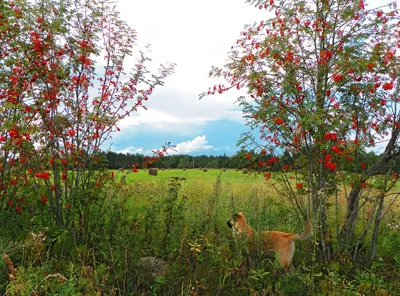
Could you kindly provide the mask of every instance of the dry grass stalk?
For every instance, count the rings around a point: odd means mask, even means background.
[[[67,278],[63,275],[59,273],[55,273],[57,274],[50,274],[48,275],[33,289],[31,291],[28,295],[29,296],[36,292],[37,288],[44,282],[48,279],[51,278],[58,278],[57,282],[60,283],[67,281]],[[37,295],[39,294],[34,294]]]
[[[11,281],[15,281],[17,272],[17,270],[13,265],[13,263],[9,257],[5,252],[3,255],[3,258],[6,264],[7,268],[9,272],[9,280]]]

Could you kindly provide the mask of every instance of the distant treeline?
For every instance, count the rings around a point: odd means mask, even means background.
[[[246,151],[242,150],[231,156],[223,155],[218,156],[208,155],[195,156],[185,155],[172,155],[161,157],[155,162],[151,164],[151,167],[162,168],[180,169],[185,168],[213,168],[220,169],[225,168],[230,169],[243,168],[248,167],[249,163],[254,163],[256,167],[258,161],[264,162],[273,156],[266,155],[256,155],[251,151]],[[110,151],[105,154],[108,162],[108,168],[112,169],[129,168],[136,163],[142,168],[144,163],[146,163],[146,156],[140,154],[118,153]],[[337,169],[341,170],[348,170],[362,162],[368,166],[374,163],[379,156],[372,152],[367,153],[360,153],[358,161],[350,161]],[[282,156],[279,157],[279,162],[270,167],[271,170],[278,170],[288,164],[294,169],[301,155],[293,155],[285,151]],[[251,162],[246,157],[247,153],[252,154]]]
[[[158,168],[169,168],[173,169],[192,168],[235,168],[245,166],[244,160],[237,157],[237,155],[233,156],[221,155],[222,156],[204,155],[199,156],[181,155],[168,155],[160,158],[150,166]],[[143,163],[147,162],[146,156],[140,154],[120,153],[110,151],[105,154],[108,161],[108,168],[113,169],[126,168],[130,167],[135,163],[139,164],[142,169],[143,167]]]

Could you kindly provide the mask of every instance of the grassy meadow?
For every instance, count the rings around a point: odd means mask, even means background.
[[[43,242],[34,240],[28,235],[26,241],[12,246],[0,238],[0,249],[5,250],[19,265],[16,281],[6,285],[2,279],[6,277],[3,258],[0,262],[0,292],[8,295],[239,295],[400,295],[400,229],[389,227],[390,222],[400,218],[398,207],[386,217],[382,226],[377,258],[371,266],[358,264],[343,256],[336,256],[336,260],[326,264],[321,263],[314,240],[297,241],[293,264],[295,271],[283,272],[273,254],[266,255],[255,268],[250,268],[244,264],[241,243],[237,243],[226,222],[233,213],[240,211],[244,212],[250,225],[256,230],[267,230],[272,229],[290,232],[301,232],[304,228],[303,221],[298,221],[286,200],[279,197],[261,175],[247,174],[234,170],[221,171],[210,169],[206,172],[198,169],[181,170],[159,170],[157,176],[150,176],[145,169],[136,173],[114,172],[116,176],[126,175],[124,195],[117,199],[103,212],[97,210],[87,214],[92,223],[81,221],[82,228],[86,224],[90,232],[87,238],[70,238],[46,234],[52,240]],[[163,272],[154,276],[140,263],[142,257],[155,257],[164,261]]]
[[[382,232],[388,234],[381,237],[376,265],[370,267],[358,266],[347,258],[333,262],[328,267],[320,263],[313,240],[298,242],[294,260],[296,271],[289,273],[282,273],[273,255],[269,255],[255,270],[245,271],[242,265],[242,257],[226,222],[233,213],[240,211],[244,212],[251,226],[256,230],[274,229],[291,232],[303,231],[303,222],[297,220],[287,201],[277,195],[270,183],[265,181],[262,175],[252,174],[243,174],[242,171],[230,170],[225,171],[210,169],[206,172],[197,169],[185,170],[159,170],[157,176],[151,176],[144,170],[127,176],[127,183],[133,187],[127,203],[133,226],[132,236],[141,234],[140,250],[142,254],[164,258],[170,265],[163,284],[153,283],[150,288],[159,291],[160,295],[309,295],[344,295],[345,291],[350,295],[392,295],[400,288],[395,278],[400,275],[400,252],[398,246],[400,239],[399,228],[393,230],[387,227],[388,223],[383,223]],[[400,217],[397,204],[394,211],[387,216],[386,222],[395,221]],[[172,183],[170,177],[177,177],[182,179]]]

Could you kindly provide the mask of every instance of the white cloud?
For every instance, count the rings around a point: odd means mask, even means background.
[[[205,135],[201,135],[203,136],[198,136],[192,140],[191,140],[177,144],[174,148],[175,149],[168,149],[168,154],[172,155],[175,154],[188,154],[194,152],[206,150],[210,150],[214,148],[213,146],[209,145]]]
[[[191,140],[186,141],[176,144],[173,149],[167,149],[168,155],[183,154],[189,154],[193,152],[203,151],[210,150],[216,151],[217,150],[226,150],[226,148],[229,150],[229,147],[224,147],[221,149],[214,148],[213,146],[209,145],[205,135],[201,135],[203,136],[198,136]],[[137,153],[147,155],[153,155],[155,150],[156,151],[161,149],[153,149],[149,150],[142,147],[139,148],[134,146],[130,146],[121,150],[117,150],[116,153],[122,153],[126,154],[128,153],[133,154]],[[112,148],[111,146],[111,150],[113,150]]]
[[[211,149],[214,151],[219,151],[217,152],[225,151],[223,152],[228,152],[232,149],[228,146],[222,146],[224,147],[220,147],[216,148],[218,147]]]
[[[169,123],[182,122],[189,122],[193,124],[201,124],[210,120],[228,119],[238,121],[242,121],[240,109],[232,105],[241,93],[235,91],[225,94],[198,100],[198,95],[214,85],[217,81],[207,78],[212,65],[223,65],[227,57],[227,53],[235,42],[245,24],[267,18],[267,13],[249,5],[243,0],[205,0],[196,2],[184,0],[155,0],[151,1],[135,0],[118,0],[117,7],[121,13],[121,18],[138,32],[138,44],[141,49],[147,44],[151,44],[151,51],[149,55],[153,60],[154,70],[160,63],[171,62],[178,64],[174,74],[166,79],[164,87],[156,88],[146,105],[151,112],[139,111],[138,116],[132,115],[133,119],[126,119],[120,128],[132,127],[150,122],[156,122],[164,128],[169,128]],[[127,64],[129,69],[135,61],[132,57]]]
[[[127,154],[127,153],[131,154],[135,154],[137,153],[141,154],[145,153],[145,151],[143,147],[138,148],[133,146],[130,146],[122,150],[116,151],[116,153],[120,153]]]
[[[156,127],[162,127],[162,123],[176,123],[182,121],[175,116],[169,114],[160,110],[150,109],[146,110],[144,109],[140,109],[131,116],[124,119],[119,124],[120,128],[130,127],[148,123],[156,123]]]
[[[172,129],[171,123],[187,123],[191,125],[202,124],[207,121],[225,119],[243,122],[241,108],[233,104],[237,98],[244,93],[235,90],[219,95],[207,97],[199,102],[198,95],[214,85],[224,81],[207,78],[212,65],[222,66],[226,62],[228,52],[239,36],[245,24],[249,24],[270,18],[274,14],[248,4],[245,0],[205,0],[199,1],[177,0],[154,0],[150,1],[136,0],[119,0],[116,7],[121,13],[121,18],[137,31],[138,45],[142,50],[147,44],[151,44],[151,50],[148,54],[153,60],[151,69],[157,69],[159,64],[169,62],[176,63],[175,73],[167,78],[163,87],[156,88],[146,105],[149,111],[140,110],[138,114],[133,114],[131,118],[125,120],[121,126],[123,128],[138,126],[148,123],[155,123],[152,128]],[[369,0],[370,7],[376,7],[390,0]],[[131,68],[135,62],[135,58],[131,57],[127,62],[127,67]],[[137,53],[137,47],[132,50]]]
[[[138,131],[162,131],[169,134],[178,135],[194,140],[181,143],[182,152],[191,150],[197,142],[206,141],[206,136],[193,138],[199,134],[203,134],[202,127],[210,120],[232,120],[238,122],[243,122],[241,108],[233,103],[243,92],[234,90],[224,94],[206,97],[199,101],[198,95],[214,85],[224,81],[207,78],[212,65],[221,66],[226,62],[228,52],[239,36],[245,25],[267,19],[272,15],[251,5],[244,0],[205,0],[199,1],[177,0],[154,0],[150,1],[138,0],[117,0],[117,8],[121,13],[121,18],[137,31],[138,48],[132,48],[133,52],[137,54],[138,49],[144,49],[145,45],[151,44],[151,51],[147,53],[152,60],[151,70],[157,69],[159,64],[169,62],[176,63],[175,73],[168,77],[165,82],[165,86],[156,88],[146,103],[147,110],[140,110],[120,123],[121,133],[118,137],[131,136]],[[376,7],[388,2],[390,0],[369,0],[370,7]],[[135,63],[135,57],[127,59],[126,68],[132,68]],[[204,143],[203,148],[211,149]],[[236,133],[231,129],[228,133]]]

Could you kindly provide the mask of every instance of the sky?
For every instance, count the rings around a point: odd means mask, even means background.
[[[241,134],[250,129],[245,125],[240,107],[235,102],[238,97],[243,94],[237,91],[230,91],[222,95],[208,96],[199,101],[198,96],[217,82],[208,77],[212,65],[223,66],[230,48],[234,44],[245,24],[250,24],[269,18],[268,12],[259,9],[240,0],[202,0],[198,1],[180,0],[118,0],[117,5],[121,18],[137,31],[139,48],[143,49],[147,44],[151,44],[151,51],[147,54],[153,59],[152,64],[155,70],[162,63],[170,62],[177,64],[174,73],[165,80],[165,84],[154,91],[146,104],[148,110],[142,109],[120,123],[121,131],[114,134],[112,139],[108,144],[112,151],[127,153],[137,153],[150,154],[152,150],[160,148],[166,141],[177,146],[170,154],[211,155],[233,154],[238,150],[237,143]],[[369,0],[370,7],[376,7],[373,0]],[[382,1],[374,0],[381,5]]]

